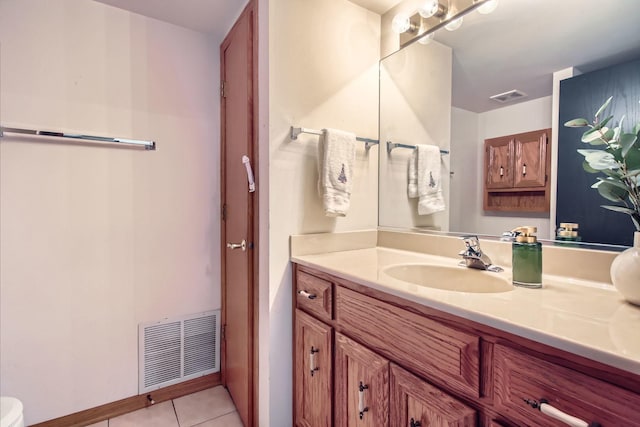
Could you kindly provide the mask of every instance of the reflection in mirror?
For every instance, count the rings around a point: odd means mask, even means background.
[[[599,0],[539,0],[535,2],[502,1],[491,15],[483,15],[473,12],[466,16],[461,28],[453,32],[438,30],[429,44],[414,43],[385,57],[380,64],[380,140],[412,145],[427,144],[450,150],[451,154],[441,159],[441,177],[446,210],[432,215],[418,215],[416,200],[407,196],[407,172],[411,149],[397,149],[389,153],[380,146],[379,226],[386,227],[435,230],[496,236],[521,225],[536,225],[541,239],[553,239],[555,227],[556,152],[557,146],[559,80],[640,58],[640,35],[636,22],[640,12],[640,2],[636,0],[617,0],[605,9]],[[484,140],[496,137],[551,128],[551,211],[542,213],[484,211],[482,203],[484,176]],[[508,103],[500,103],[489,98],[514,89],[523,92],[526,96]],[[401,8],[401,4],[383,15],[383,26]],[[383,40],[383,56],[399,46]]]

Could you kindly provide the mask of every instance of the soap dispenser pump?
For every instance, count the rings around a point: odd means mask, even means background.
[[[529,288],[542,288],[542,245],[537,240],[535,234],[538,228],[529,226],[515,228],[512,232],[515,237],[512,247],[512,262],[513,284],[517,286]]]

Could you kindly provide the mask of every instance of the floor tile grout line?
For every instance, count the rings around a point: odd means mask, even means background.
[[[174,399],[172,399],[171,402],[173,409],[174,415],[175,415],[178,427],[181,427],[181,425],[177,412],[174,401]]]

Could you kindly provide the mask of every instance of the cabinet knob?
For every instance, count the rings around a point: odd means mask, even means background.
[[[500,165],[499,172],[500,177],[503,177],[504,175],[504,168],[501,166]]]
[[[525,176],[526,174],[526,164],[523,164],[522,175]]]
[[[421,425],[420,421],[415,421],[414,418],[411,418],[410,423],[410,427],[421,427]]]

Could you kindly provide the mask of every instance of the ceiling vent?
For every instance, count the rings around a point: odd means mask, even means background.
[[[524,98],[528,96],[527,94],[521,91],[515,89],[503,93],[491,96],[490,99],[494,100],[501,103],[506,103],[518,100]]]

